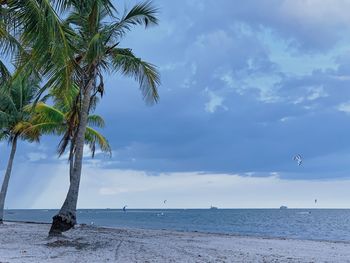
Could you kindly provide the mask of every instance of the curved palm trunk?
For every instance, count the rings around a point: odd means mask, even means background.
[[[70,184],[72,181],[73,174],[74,162],[74,155],[73,150],[74,146],[72,141],[70,146],[69,161],[69,170],[70,180]]]
[[[14,159],[17,147],[17,138],[16,136],[13,140],[12,145],[10,156],[8,162],[6,172],[3,181],[0,194],[0,224],[2,224],[3,223],[4,207],[6,196],[10,178]]]
[[[85,135],[87,123],[90,104],[91,94],[92,89],[95,84],[95,77],[93,76],[88,83],[84,92],[82,100],[82,104],[80,116],[79,125],[77,133],[74,158],[69,164],[74,166],[70,168],[70,185],[65,201],[58,214],[54,216],[49,235],[59,235],[63,232],[67,231],[73,227],[76,223],[76,210],[78,198],[80,181],[81,173],[82,169],[83,153],[85,139]]]

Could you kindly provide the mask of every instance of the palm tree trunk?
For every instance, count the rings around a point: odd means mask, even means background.
[[[12,169],[14,159],[17,147],[17,138],[16,135],[12,142],[12,146],[10,155],[7,166],[6,172],[4,177],[3,182],[1,189],[0,196],[0,224],[2,224],[3,223],[4,207],[6,196]]]
[[[81,173],[82,169],[83,153],[85,139],[85,135],[89,111],[90,106],[91,92],[95,84],[95,74],[93,74],[85,89],[83,93],[81,110],[77,135],[75,142],[76,143],[75,147],[74,160],[69,164],[73,164],[73,169],[70,168],[70,185],[65,201],[58,214],[54,216],[49,235],[59,235],[63,232],[67,231],[73,227],[76,223],[76,210],[78,198],[80,181]]]
[[[70,179],[70,183],[72,182],[74,163],[74,152],[73,154],[74,145],[72,141],[70,146],[69,161],[69,171]]]

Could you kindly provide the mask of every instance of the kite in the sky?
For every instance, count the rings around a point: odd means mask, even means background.
[[[296,154],[298,155],[294,156],[293,160],[297,161],[298,166],[300,166],[302,163],[302,158],[300,154]]]

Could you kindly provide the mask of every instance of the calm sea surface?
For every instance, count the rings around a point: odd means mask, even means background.
[[[205,209],[188,209],[184,210],[178,209],[148,209],[144,210],[138,209],[134,210],[130,209],[125,212],[115,209],[85,209],[83,210],[78,210],[78,219],[79,223],[94,224],[95,226],[118,227],[153,229],[161,229],[185,231],[194,231],[218,233],[226,233],[255,236],[276,237],[281,237],[303,239],[345,241],[350,241],[350,210],[346,209],[288,209],[284,210],[274,209],[219,209],[215,210]],[[27,221],[40,222],[51,222],[51,218],[58,210],[7,210],[5,213],[5,220]]]

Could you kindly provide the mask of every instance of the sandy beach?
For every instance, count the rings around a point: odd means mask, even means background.
[[[70,231],[60,238],[47,238],[49,224],[20,223],[6,222],[0,229],[0,262],[94,262],[350,262],[350,243],[336,242],[264,238],[192,232],[180,232],[161,230],[119,229],[102,228],[90,226],[77,226],[74,230]]]

